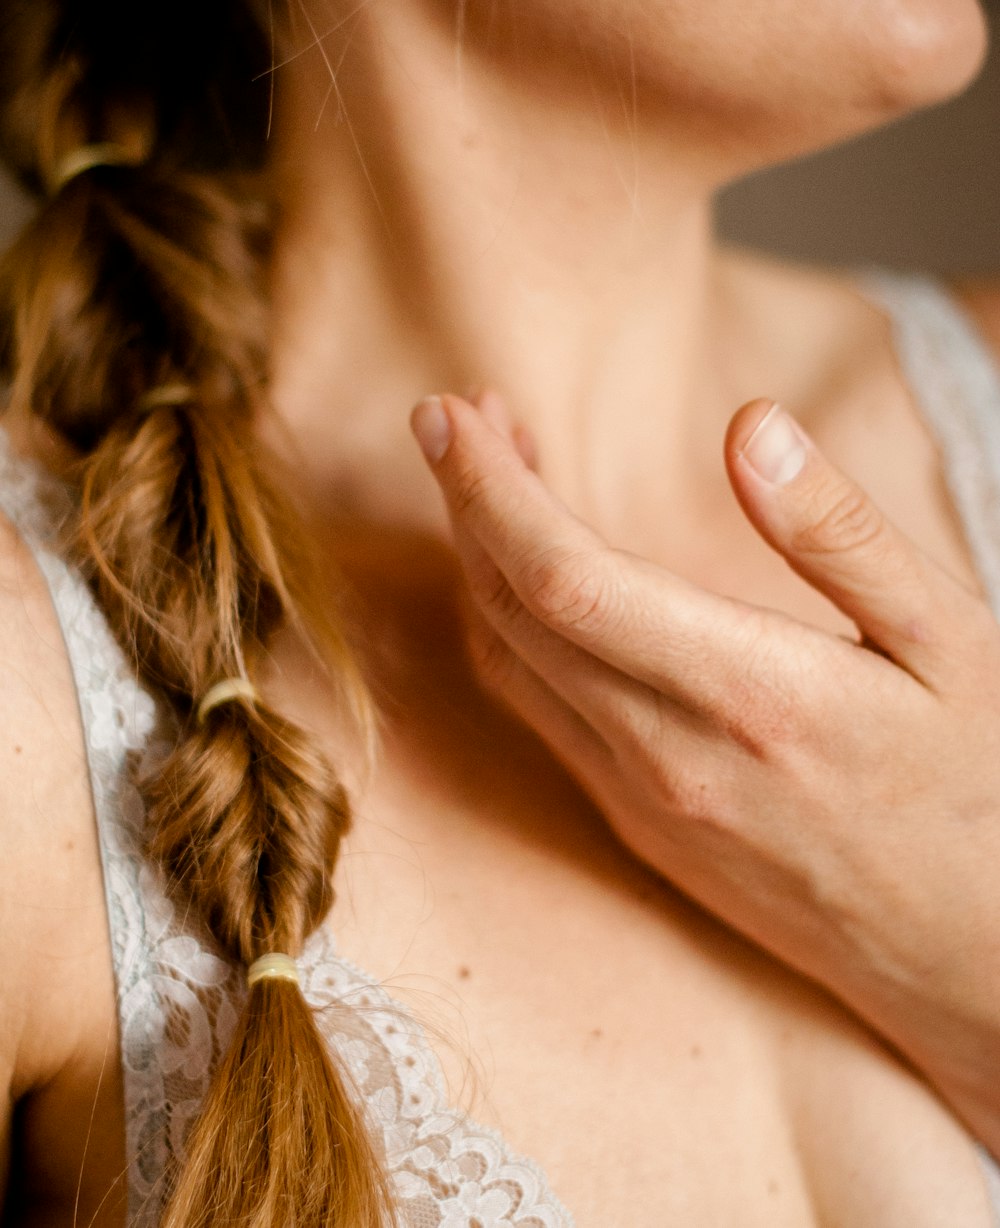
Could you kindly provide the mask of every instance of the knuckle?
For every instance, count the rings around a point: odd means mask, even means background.
[[[886,526],[885,519],[861,489],[848,485],[838,490],[820,511],[818,516],[793,534],[793,546],[798,552],[816,555],[832,554],[848,550],[869,549],[879,544],[884,537]]]
[[[595,570],[593,557],[579,552],[549,551],[538,558],[526,570],[526,589],[533,612],[549,626],[560,632],[602,629],[609,621],[610,603],[607,586]]]
[[[678,718],[668,702],[659,697],[656,703],[636,708],[633,704],[622,714],[626,737],[616,740],[616,754],[622,774],[627,779],[642,780],[658,814],[708,826],[724,823],[728,807],[724,794],[724,780],[716,761],[694,751],[683,732],[678,738]]]
[[[762,762],[773,761],[779,758],[782,751],[797,742],[802,726],[802,703],[782,688],[771,685],[751,684],[742,678],[732,684],[717,717],[720,729],[730,743],[752,759]]]
[[[704,835],[712,833],[721,838],[732,832],[737,825],[730,799],[726,794],[717,773],[698,771],[695,767],[677,765],[668,784],[672,811],[688,824],[701,830]]]
[[[637,763],[633,755],[619,756],[622,768],[645,777],[643,806],[623,812],[614,806],[608,812],[608,820],[618,836],[641,856],[648,850],[657,850],[665,837],[678,840],[682,846],[720,850],[730,846],[739,825],[734,804],[717,772],[709,763],[695,764],[689,762],[689,755],[659,755],[655,770],[651,776],[649,763]]]
[[[489,479],[487,475],[473,467],[460,468],[455,475],[452,499],[454,513],[461,518],[474,507],[484,501],[489,487]]]
[[[731,667],[704,699],[704,713],[714,730],[745,756],[761,762],[777,762],[807,734],[809,709],[816,663],[810,655],[788,648],[784,640],[777,644],[766,632],[756,611],[747,615],[741,659],[744,665]]]

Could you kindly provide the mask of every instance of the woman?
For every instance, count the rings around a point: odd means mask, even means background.
[[[768,5],[557,1],[517,6],[386,0],[356,7],[300,0],[274,16],[273,91],[240,92],[261,68],[255,29],[240,6],[10,5],[5,147],[48,200],[6,263],[12,386],[2,594],[6,649],[3,1049],[11,1222],[509,1225],[618,1224],[992,1224],[982,1140],[997,1150],[996,1037],[992,688],[999,632],[983,600],[1000,547],[973,500],[1000,480],[963,434],[979,467],[946,489],[913,358],[981,408],[997,388],[981,341],[933,288],[803,274],[715,248],[709,198],[725,178],[840,138],[960,89],[982,57],[982,16],[970,0]],[[481,381],[503,391],[423,402],[413,424],[449,507],[472,610],[432,481],[406,431],[405,408],[426,391]],[[365,690],[382,713],[379,755],[364,768]],[[35,453],[63,484],[32,489],[21,453]],[[809,437],[760,401],[733,409],[765,389],[795,410]],[[265,186],[244,176],[267,120]],[[485,689],[468,666],[462,622],[491,681]],[[100,603],[56,557],[56,531]],[[269,317],[258,278],[269,243]]]

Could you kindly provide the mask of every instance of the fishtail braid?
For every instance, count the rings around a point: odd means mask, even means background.
[[[333,670],[350,674],[349,653],[309,585],[303,536],[251,434],[264,402],[268,326],[262,272],[267,249],[267,203],[258,187],[264,119],[249,84],[268,52],[239,0],[142,6],[131,0],[5,0],[0,50],[9,68],[0,99],[0,141],[20,179],[48,199],[0,264],[0,313],[13,416],[43,423],[70,447],[79,508],[66,533],[69,547],[143,678],[171,703],[176,716],[177,744],[155,775],[141,783],[149,809],[149,850],[231,959],[246,964],[275,949],[295,956],[331,907],[331,875],[350,816],[345,791],[312,739],[262,702],[231,702],[196,720],[197,700],[220,678],[253,674],[277,629],[291,620],[322,645]],[[380,1228],[394,1220],[379,1154],[296,985],[265,979],[251,987],[229,1049],[216,1072],[161,1222],[168,1228],[237,1224],[269,1228]],[[91,144],[115,149],[113,162],[66,175],[66,157]]]

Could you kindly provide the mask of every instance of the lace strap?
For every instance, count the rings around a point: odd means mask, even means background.
[[[1000,615],[1000,369],[971,317],[938,283],[923,277],[871,271],[863,279],[865,295],[886,311],[892,321],[897,354],[905,380],[940,448],[945,479],[993,610]],[[985,1149],[977,1148],[996,1228],[1000,1228],[1000,1165]]]
[[[985,587],[992,608],[1000,617],[1000,370],[972,319],[938,283],[920,276],[873,271],[863,276],[862,287],[867,297],[886,312],[892,322],[898,358],[905,380],[939,446],[946,484],[963,525],[976,569]]]
[[[170,747],[169,720],[135,678],[84,580],[55,553],[56,531],[69,496],[49,474],[15,455],[0,427],[0,504],[29,544],[45,576],[63,634],[77,690],[101,849],[117,992],[124,1085],[130,1226],[152,1228],[159,1222],[167,1175],[184,1150],[184,1141],[232,1028],[243,992],[243,976],[218,955],[207,936],[165,892],[161,877],[142,855],[146,815],[129,766],[130,754],[141,754],[150,769]],[[301,961],[306,996],[317,1011],[329,1044],[340,1051],[376,1128],[381,1130],[401,1221],[409,1228],[573,1228],[573,1217],[554,1196],[539,1165],[512,1152],[500,1135],[450,1107],[438,1062],[419,1025],[374,980],[338,957],[330,930],[324,925],[312,936]]]
[[[129,1004],[148,993],[155,982],[148,926],[155,921],[144,907],[142,843],[145,811],[126,769],[129,755],[147,748],[156,723],[155,704],[126,667],[125,659],[84,579],[55,553],[58,530],[72,504],[67,488],[40,466],[16,454],[5,431],[0,426],[0,509],[10,520],[29,547],[47,585],[68,656],[77,695],[102,862],[119,1015],[125,1094],[126,1146],[130,1158],[129,1223],[139,1222],[142,1206],[157,1177],[155,1165],[163,1160],[150,1145],[149,1130],[139,1138],[135,1126],[155,1120],[155,1129],[167,1129],[159,1056],[161,1042],[154,1030],[135,1026],[136,1014]]]
[[[1000,1163],[988,1152],[980,1147],[977,1152],[984,1174],[993,1216],[993,1223],[996,1228],[1000,1228]]]

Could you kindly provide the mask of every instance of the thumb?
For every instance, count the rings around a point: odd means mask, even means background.
[[[947,672],[943,655],[958,610],[975,599],[939,568],[878,510],[862,489],[829,462],[793,418],[770,400],[756,400],[742,407],[730,422],[725,444],[726,467],[736,495],[748,519],[767,542],[784,557],[792,568],[855,622],[864,637],[914,676],[932,686]]]

